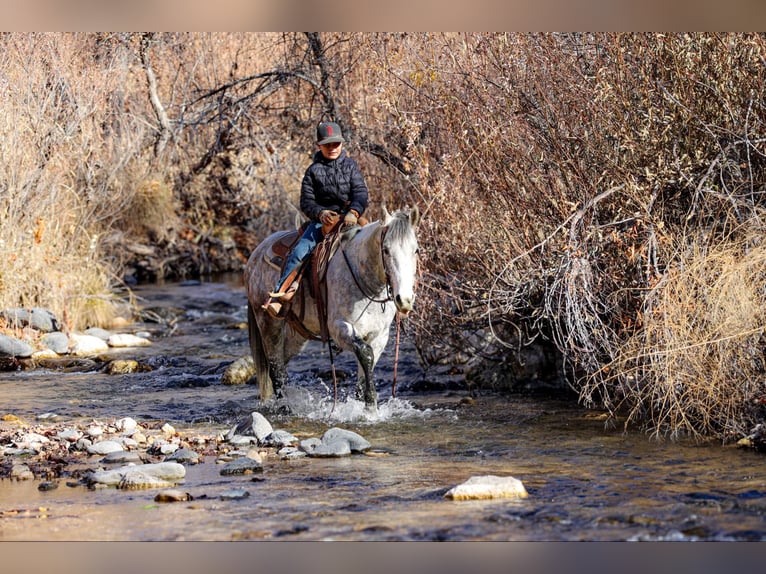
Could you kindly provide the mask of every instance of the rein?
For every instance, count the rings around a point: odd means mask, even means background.
[[[385,305],[388,301],[392,301],[390,277],[383,252],[383,247],[387,230],[384,226],[381,235],[380,247],[381,255],[381,259],[385,275],[386,283],[386,299],[377,299],[374,295],[370,295],[362,286],[357,276],[345,251],[341,245],[340,250],[349,269],[351,275],[357,287],[360,291],[368,300]]]

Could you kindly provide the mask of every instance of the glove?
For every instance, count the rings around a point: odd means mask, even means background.
[[[355,210],[351,210],[344,216],[344,224],[348,226],[352,226],[357,224],[359,214]]]
[[[319,221],[325,226],[332,226],[337,220],[338,214],[330,210],[322,210],[319,215]]]

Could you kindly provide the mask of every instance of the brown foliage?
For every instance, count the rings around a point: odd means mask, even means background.
[[[758,235],[763,233],[765,37],[757,34],[172,34],[8,34],[1,39],[0,108],[7,129],[0,182],[11,198],[0,220],[2,305],[42,304],[69,311],[84,289],[70,274],[73,268],[94,269],[88,300],[99,300],[132,262],[123,246],[128,241],[154,250],[158,268],[171,277],[231,269],[265,234],[294,224],[300,179],[311,156],[314,124],[327,117],[340,122],[350,140],[347,147],[366,173],[373,200],[369,215],[377,217],[384,202],[390,209],[416,204],[421,208],[422,275],[417,313],[410,324],[425,362],[453,357],[497,359],[541,340],[556,347],[564,360],[566,378],[585,403],[624,410],[657,432],[734,436],[761,417],[760,314],[737,331],[736,293],[712,280],[720,276],[756,286]],[[719,368],[704,394],[692,383],[716,363]],[[755,310],[761,295],[755,287],[741,297]],[[727,349],[710,359],[710,349],[724,341]]]

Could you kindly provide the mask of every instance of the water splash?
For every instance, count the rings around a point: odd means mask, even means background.
[[[268,405],[270,410],[287,411],[293,416],[314,421],[325,421],[335,423],[348,423],[375,424],[394,420],[425,419],[442,409],[419,409],[411,402],[398,397],[390,397],[379,400],[377,413],[370,413],[363,402],[350,396],[338,397],[337,403],[334,399],[332,390],[320,383],[318,387],[324,387],[323,391],[316,392],[301,386],[287,386],[282,389],[282,396]]]

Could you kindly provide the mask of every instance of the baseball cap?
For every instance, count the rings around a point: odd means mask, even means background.
[[[317,141],[318,145],[323,145],[335,142],[345,142],[340,126],[334,122],[321,122],[317,128]]]

